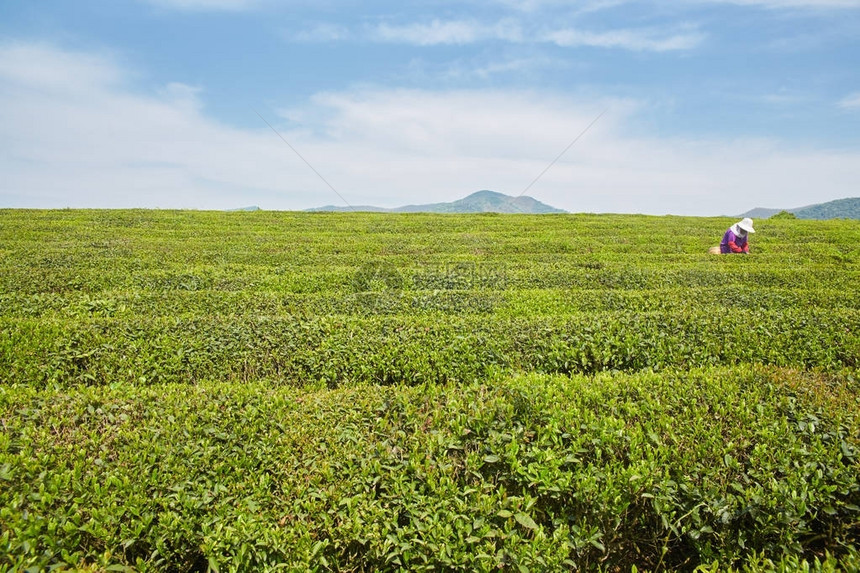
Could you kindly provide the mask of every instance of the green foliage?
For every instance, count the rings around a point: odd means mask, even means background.
[[[783,220],[793,220],[798,218],[794,213],[783,210],[769,218],[779,220],[785,219]]]
[[[758,222],[750,257],[709,257],[704,253],[731,220],[625,216],[505,216],[0,210],[0,569],[153,570],[188,571],[564,570],[839,571],[860,567],[860,429],[858,256],[860,229],[855,222],[772,219]]]
[[[615,311],[552,316],[515,317],[430,315],[421,317],[383,316],[357,317],[244,317],[241,321],[225,317],[202,317],[119,320],[104,317],[81,320],[2,319],[3,336],[0,340],[0,361],[6,382],[46,387],[127,383],[190,383],[216,379],[244,381],[265,378],[291,385],[321,384],[331,387],[360,383],[417,384],[432,382],[468,382],[485,378],[496,369],[553,373],[588,373],[756,363],[835,370],[857,366],[858,337],[856,331],[860,311],[845,308],[838,313],[815,310],[752,311],[736,309],[718,316],[707,312],[649,312]]]
[[[700,563],[742,564],[751,554],[774,560],[787,553],[808,558],[840,553],[857,542],[860,496],[856,383],[846,377],[827,378],[775,369],[730,368],[589,377],[507,376],[460,386],[373,387],[312,391],[272,386],[266,383],[91,387],[73,393],[20,388],[1,390],[0,413],[5,429],[0,458],[2,541],[7,567],[91,563],[194,570],[199,562],[218,563],[221,570],[248,570],[286,564],[292,569],[355,570],[526,567],[539,570],[579,567],[689,568]],[[814,396],[796,391],[816,385]]]
[[[805,219],[828,219],[837,218],[860,219],[860,198],[855,197],[836,200],[799,209],[794,211],[798,218]]]

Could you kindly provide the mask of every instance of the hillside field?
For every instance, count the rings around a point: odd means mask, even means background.
[[[0,570],[179,571],[726,571],[859,570],[860,561],[860,221],[757,220],[749,257],[707,255],[734,219],[619,215],[505,215],[0,209]]]

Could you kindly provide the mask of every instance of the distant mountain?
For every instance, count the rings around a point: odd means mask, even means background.
[[[230,209],[226,210],[229,212],[248,211],[257,211],[261,210],[260,207],[256,206],[249,206],[247,207]]]
[[[825,203],[813,205],[791,211],[799,218],[804,219],[826,219],[839,218],[860,219],[860,198],[846,198]]]
[[[759,208],[753,209],[739,216],[744,217],[766,219],[784,210],[793,214],[798,218],[803,219],[830,219],[837,218],[860,219],[860,198],[845,198],[824,203],[811,205],[792,209],[777,209]]]
[[[782,211],[782,209],[760,208],[755,208],[738,216],[742,218],[748,217],[754,219],[766,219]]]
[[[390,209],[370,206],[356,206],[352,207],[334,206],[327,206],[307,210],[311,211],[360,211],[402,213],[415,213],[419,212],[438,213],[486,213],[484,212],[539,214],[562,213],[566,211],[547,205],[531,197],[526,196],[514,197],[488,190],[483,190],[474,193],[464,198],[452,202],[416,205],[408,205]]]

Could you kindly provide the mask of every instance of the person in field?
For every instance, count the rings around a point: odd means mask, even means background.
[[[754,233],[753,222],[749,217],[744,219],[730,226],[724,235],[719,248],[721,254],[729,254],[734,253],[745,254],[749,254],[749,234]]]

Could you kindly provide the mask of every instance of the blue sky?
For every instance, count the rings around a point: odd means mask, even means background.
[[[705,215],[736,214],[754,207],[796,207],[860,193],[860,0],[624,0],[350,1],[258,0],[0,1],[0,207],[142,207],[220,209],[257,205],[265,209],[301,209],[330,204],[392,206],[453,200],[484,188],[518,196],[601,112],[606,112],[528,191],[528,195],[569,211]]]

